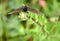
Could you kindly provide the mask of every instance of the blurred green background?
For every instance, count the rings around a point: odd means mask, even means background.
[[[60,41],[60,0],[44,0],[46,4],[46,8],[44,9],[41,5],[40,3],[39,5],[39,0],[0,0],[0,41]],[[23,6],[28,6],[34,9],[39,10],[40,13],[44,15],[40,16],[34,13],[35,12],[31,12],[29,11],[28,13],[22,12],[22,11],[15,14],[11,15],[8,17],[6,15],[13,10],[17,9],[18,8],[22,7]],[[25,21],[24,18],[21,17],[27,15],[31,18],[26,17]],[[17,14],[19,13],[19,15]]]

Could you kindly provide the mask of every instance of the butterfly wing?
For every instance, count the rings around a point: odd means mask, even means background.
[[[28,11],[34,12],[34,14],[37,14],[41,16],[42,15],[44,15],[38,10],[34,9],[30,7],[28,7]]]
[[[21,10],[25,7],[23,6],[20,8],[16,9],[13,11],[7,14],[15,14],[20,11],[23,11]]]

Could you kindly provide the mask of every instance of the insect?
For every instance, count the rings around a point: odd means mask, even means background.
[[[15,14],[21,11],[26,12],[30,11],[36,13],[34,14],[42,15],[40,11],[39,13],[39,11],[28,6],[23,6],[19,8],[14,10],[15,11],[13,11],[9,13],[8,14],[8,15]]]

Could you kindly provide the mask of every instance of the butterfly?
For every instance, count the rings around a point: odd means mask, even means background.
[[[28,6],[23,6],[21,7],[16,9],[9,13],[8,14],[8,15],[15,14],[21,11],[26,12],[30,11],[36,13],[34,14],[42,15],[42,13],[37,10],[32,8]]]

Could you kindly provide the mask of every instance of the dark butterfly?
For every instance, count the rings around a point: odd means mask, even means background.
[[[16,13],[21,11],[25,12],[29,11],[33,12],[37,14],[41,13],[40,11],[39,13],[39,11],[28,6],[23,6],[20,8],[16,9],[13,11],[7,14],[16,14]],[[41,15],[43,14],[39,14]]]

